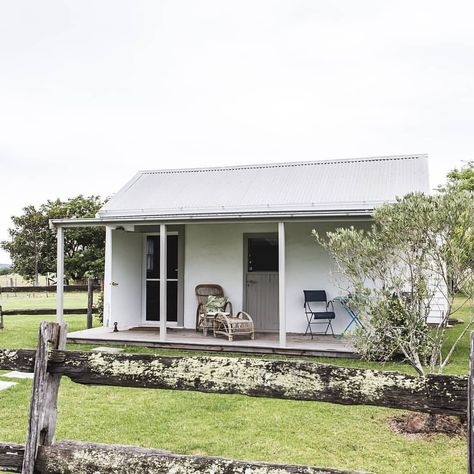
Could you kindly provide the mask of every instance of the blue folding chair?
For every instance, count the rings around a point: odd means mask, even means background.
[[[306,336],[310,332],[312,340],[314,335],[322,334],[327,335],[329,328],[331,329],[332,336],[336,337],[334,333],[331,321],[335,319],[335,315],[333,301],[328,301],[326,293],[324,290],[303,290],[304,294],[304,308],[307,321],[307,327],[305,333]],[[311,326],[315,324],[326,324],[326,328],[324,333],[314,333]],[[328,311],[330,307],[332,311]]]

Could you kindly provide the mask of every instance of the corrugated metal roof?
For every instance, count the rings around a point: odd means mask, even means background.
[[[211,168],[141,171],[116,194],[108,202],[98,213],[98,217],[134,217],[145,216],[156,217],[179,216],[196,218],[208,216],[254,215],[260,213],[329,213],[369,211],[382,203],[394,201],[396,197],[415,191],[429,192],[429,185],[427,155],[405,155],[397,156],[353,159],[252,165]]]

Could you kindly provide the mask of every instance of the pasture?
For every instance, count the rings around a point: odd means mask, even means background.
[[[179,453],[215,455],[232,458],[306,464],[364,470],[380,473],[452,473],[465,472],[466,458],[466,441],[462,438],[450,438],[444,435],[426,437],[404,436],[390,430],[387,419],[401,411],[373,407],[345,406],[320,403],[251,398],[237,395],[218,395],[188,392],[101,387],[87,387],[75,384],[65,378],[61,384],[57,438],[162,448]],[[19,380],[15,387],[0,392],[0,441],[24,442],[31,385],[31,380]],[[46,318],[39,316],[5,316],[5,330],[0,331],[0,347],[13,348],[31,348],[35,346],[39,322]],[[21,295],[17,297],[1,298],[0,303],[5,309],[54,307],[54,297]],[[347,359],[323,361],[339,365],[414,372],[402,363],[379,364]],[[466,374],[468,366],[468,345],[466,337],[446,372],[458,375]],[[66,307],[85,307],[86,294],[66,294]],[[70,331],[85,328],[85,315],[66,316]],[[150,350],[128,346],[127,352],[145,352],[176,355],[176,351]],[[454,337],[463,327],[459,325],[451,330],[450,337]],[[87,350],[92,346],[68,346],[68,348]],[[4,374],[0,373],[0,380],[6,381]]]

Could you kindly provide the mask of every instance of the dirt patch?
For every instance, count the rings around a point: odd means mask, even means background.
[[[428,438],[439,434],[443,434],[450,437],[467,437],[467,425],[457,417],[437,415],[434,427],[430,422],[430,418],[428,414],[414,413],[409,414],[401,415],[388,418],[388,423],[391,430],[402,435],[412,438]]]

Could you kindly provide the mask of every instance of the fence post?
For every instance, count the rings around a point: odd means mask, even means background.
[[[27,437],[23,462],[22,473],[27,474],[33,474],[39,444],[51,446],[55,433],[57,413],[57,401],[60,379],[61,375],[51,375],[47,371],[49,343],[52,349],[61,350],[65,348],[66,340],[66,325],[50,322],[42,322],[39,331],[39,335],[34,367],[34,376]]]
[[[474,330],[470,335],[470,366],[469,370],[468,393],[468,407],[467,411],[468,427],[468,468],[467,470],[468,474],[474,474],[474,399],[473,401],[474,395]]]
[[[88,280],[88,294],[87,315],[87,329],[91,329],[93,325],[93,285],[93,279],[89,277]]]
[[[3,329],[4,327],[3,316],[2,307],[0,304],[0,329]]]

